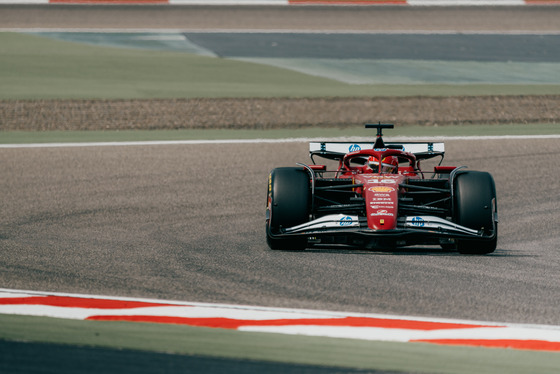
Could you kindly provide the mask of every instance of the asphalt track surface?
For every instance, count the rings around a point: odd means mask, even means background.
[[[8,288],[285,307],[385,313],[524,323],[560,324],[559,236],[560,186],[557,161],[560,152],[557,139],[505,140],[456,140],[446,142],[447,165],[468,165],[470,169],[491,171],[497,183],[500,233],[497,252],[487,256],[465,256],[435,248],[404,249],[391,252],[332,249],[309,250],[295,253],[268,250],[264,238],[264,213],[268,171],[275,167],[308,160],[306,143],[143,146],[68,148],[1,149],[0,284]],[[1,7],[2,27],[139,27],[182,28],[282,28],[279,20],[290,21],[289,28],[327,28],[400,30],[404,29],[487,30],[492,27],[510,30],[553,30],[557,28],[558,8],[537,7],[476,9],[400,9],[389,7],[367,10],[316,8],[276,9],[252,7],[218,15],[216,9],[196,8],[201,12],[191,18],[191,9],[113,7],[88,8],[88,17],[76,15],[83,7],[27,7],[32,12],[21,18],[22,7]],[[321,18],[307,13],[323,11]],[[205,20],[201,15],[206,12],[213,15]],[[22,353],[22,347],[10,348]]]
[[[294,58],[320,58],[344,60],[349,59],[366,59],[375,60],[398,59],[408,60],[469,61],[531,62],[560,62],[560,35],[499,35],[434,34],[430,35],[406,34],[356,34],[352,33],[334,34],[285,33],[224,33],[185,33],[187,39],[221,57]]]
[[[559,306],[558,250],[560,242],[557,226],[560,201],[557,159],[559,155],[558,139],[535,140],[455,140],[446,142],[448,165],[468,165],[471,169],[489,171],[494,175],[498,189],[500,232],[497,252],[488,256],[465,256],[435,248],[405,249],[392,252],[322,249],[293,252],[270,251],[264,241],[264,215],[268,172],[276,166],[289,166],[308,159],[306,143],[194,145],[18,149],[0,149],[3,179],[1,183],[3,215],[0,219],[1,283],[7,288],[173,299],[177,300],[364,312],[374,312],[522,323],[560,324]]]

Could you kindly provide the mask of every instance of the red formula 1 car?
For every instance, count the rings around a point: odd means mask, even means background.
[[[271,249],[300,250],[314,246],[344,245],[367,249],[390,249],[403,246],[424,245],[437,245],[447,249],[456,249],[463,254],[486,254],[494,251],[497,244],[497,210],[496,191],[493,177],[486,172],[468,170],[464,167],[441,166],[444,155],[444,143],[384,143],[381,129],[393,128],[393,124],[369,124],[365,127],[377,129],[377,138],[374,143],[322,142],[310,142],[311,164],[300,164],[296,167],[281,167],[272,170],[269,177],[266,222],[267,243]],[[438,158],[440,162],[428,173],[421,171],[420,161]],[[329,170],[325,164],[316,164],[315,157],[325,158],[324,162],[338,165]]]

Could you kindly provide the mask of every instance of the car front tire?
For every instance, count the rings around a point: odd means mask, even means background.
[[[307,244],[307,238],[303,237],[275,237],[274,234],[279,232],[280,228],[292,227],[303,223],[309,221],[310,183],[309,174],[303,168],[291,167],[273,169],[269,177],[269,183],[267,205],[267,243],[270,248],[276,250],[302,250],[306,248]]]
[[[497,244],[497,222],[494,222],[497,209],[497,205],[495,184],[492,175],[486,172],[476,171],[465,171],[456,176],[454,182],[454,219],[456,223],[469,228],[477,230],[482,230],[487,235],[494,234],[492,239],[459,239],[457,243],[457,248],[460,253],[465,254],[487,254],[495,251]]]

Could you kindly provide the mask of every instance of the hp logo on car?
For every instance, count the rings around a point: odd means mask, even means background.
[[[425,222],[423,218],[419,217],[416,217],[412,218],[412,223],[414,226],[423,227]]]
[[[349,148],[349,152],[361,151],[361,147],[357,144],[351,144]]]
[[[348,216],[344,216],[346,217],[341,218],[339,223],[341,227],[342,226],[346,226],[351,225],[353,221],[352,217]]]

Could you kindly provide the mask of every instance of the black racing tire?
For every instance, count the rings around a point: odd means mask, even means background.
[[[274,233],[278,233],[280,228],[292,227],[309,221],[310,189],[310,178],[308,172],[302,168],[292,167],[274,168],[269,177],[267,231],[267,243],[270,248],[276,250],[304,250],[307,246],[307,237],[301,237],[285,238],[273,237]]]
[[[486,172],[476,171],[466,171],[458,174],[454,180],[454,221],[460,225],[477,230],[482,230],[488,235],[495,233],[493,239],[458,239],[457,244],[457,250],[462,254],[487,254],[495,251],[497,244],[497,222],[494,222],[494,213],[497,212],[497,205],[495,184],[492,175]]]

